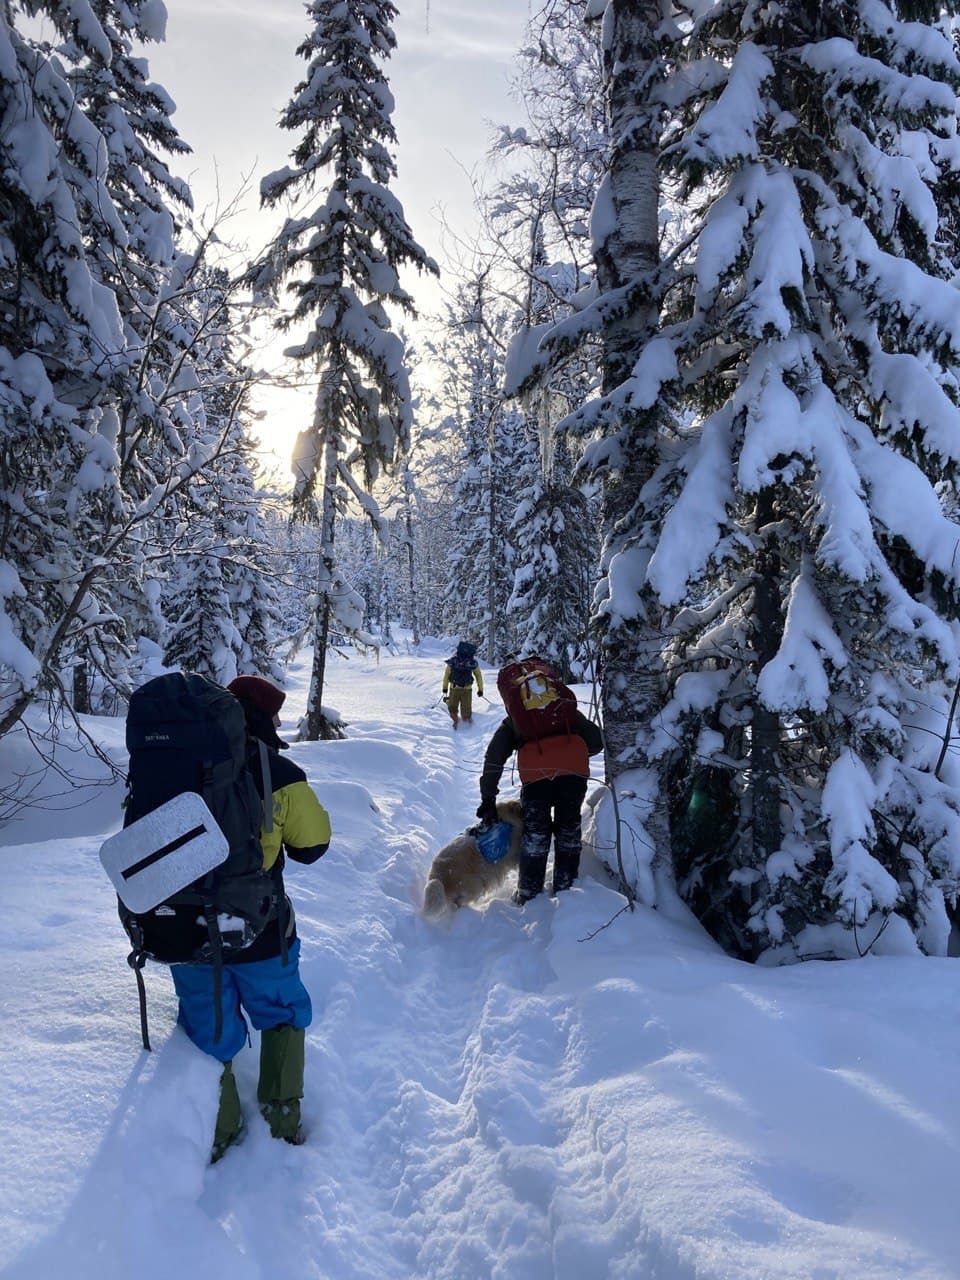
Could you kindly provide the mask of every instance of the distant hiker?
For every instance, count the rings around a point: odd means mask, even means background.
[[[212,965],[179,963],[170,967],[180,1004],[179,1021],[195,1045],[224,1064],[212,1159],[216,1162],[242,1134],[243,1118],[231,1061],[249,1039],[244,1012],[261,1035],[258,1103],[274,1137],[298,1146],[304,1139],[300,1121],[300,1100],[303,1096],[305,1031],[312,1018],[311,1000],[299,974],[300,943],[296,931],[294,911],[285,893],[282,877],[284,853],[298,863],[313,864],[326,852],[331,836],[330,820],[298,766],[278,753],[284,746],[277,734],[285,693],[263,677],[243,674],[226,686],[242,705],[249,736],[267,745],[272,793],[272,830],[261,829],[264,868],[271,872],[279,894],[274,918],[247,949],[232,953],[222,969],[220,1009],[221,1030],[218,1038]]]
[[[472,684],[476,680],[478,696],[483,696],[483,680],[481,671],[476,661],[477,645],[461,640],[454,655],[448,659],[444,672],[442,687],[442,694],[454,727],[457,727],[459,718],[463,719],[464,723],[470,723],[472,719]]]
[[[532,656],[503,667],[498,676],[498,686],[507,714],[487,746],[480,782],[481,802],[476,814],[485,824],[497,821],[496,798],[504,766],[513,752],[517,751],[524,825],[520,848],[518,882],[514,900],[520,906],[539,894],[544,887],[551,835],[554,841],[553,894],[570,888],[579,874],[582,841],[581,812],[590,770],[589,757],[602,751],[601,729],[577,709],[575,695],[562,683],[553,668],[543,660]]]

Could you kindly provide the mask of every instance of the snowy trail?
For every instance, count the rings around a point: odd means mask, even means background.
[[[295,1150],[271,1140],[255,1109],[257,1039],[235,1062],[250,1133],[216,1168],[208,1165],[219,1070],[174,1029],[175,1003],[166,972],[147,968],[153,1055],[140,1052],[134,989],[109,886],[97,862],[99,834],[118,822],[119,787],[101,789],[74,820],[40,812],[37,842],[4,847],[6,918],[0,918],[0,1070],[14,1086],[0,1092],[0,1276],[5,1280],[186,1280],[219,1275],[252,1280],[837,1280],[957,1280],[960,1236],[952,1189],[960,1136],[960,1101],[950,1086],[960,1054],[957,962],[888,955],[857,963],[766,971],[727,960],[682,913],[641,911],[612,920],[623,903],[588,857],[580,886],[556,902],[544,896],[520,912],[502,895],[436,923],[420,916],[422,885],[435,850],[474,820],[480,760],[500,710],[483,702],[474,726],[453,732],[437,699],[442,661],[392,656],[379,664],[354,657],[333,666],[328,698],[350,724],[348,740],[293,748],[331,813],[335,840],[319,865],[288,869],[315,1013],[307,1045],[306,1146]],[[307,666],[293,671],[287,727],[303,707]],[[103,723],[104,741],[121,755],[122,725]]]
[[[343,856],[351,865],[339,876],[336,902],[324,896],[322,870],[308,896],[296,885],[307,946],[303,970],[318,1007],[309,1045],[307,1122],[315,1116],[316,1138],[303,1153],[306,1177],[298,1184],[296,1217],[303,1261],[340,1280],[395,1276],[466,1276],[585,1277],[605,1267],[591,1251],[591,1233],[608,1254],[608,1222],[618,1211],[607,1182],[626,1149],[604,1115],[594,1121],[579,1099],[573,1106],[553,1085],[570,1074],[569,1055],[584,1040],[566,993],[546,994],[557,978],[548,960],[557,906],[545,897],[521,915],[505,898],[430,925],[418,915],[422,884],[435,849],[472,821],[483,749],[500,716],[486,706],[473,725],[454,732],[430,698],[420,661],[399,682],[368,672],[368,693],[375,706],[391,701],[391,742],[365,734],[358,708],[338,707],[353,725],[351,741],[311,749],[324,764],[315,781],[337,824],[338,799],[351,803],[353,823],[364,800],[352,790],[340,796],[353,759],[377,757],[378,787],[366,840]],[[207,1202],[235,1222],[248,1152],[224,1162],[221,1193]],[[634,1223],[623,1224],[623,1275],[649,1275],[649,1261],[637,1249]],[[243,1236],[243,1250],[269,1275],[273,1232]],[[613,915],[612,896],[597,885],[600,910]],[[252,1055],[247,1064],[248,1090],[253,1088]]]
[[[386,785],[373,796],[369,839],[345,856],[353,863],[339,881],[337,902],[295,890],[306,937],[321,940],[305,950],[304,973],[318,1006],[309,1046],[307,1121],[315,1123],[315,1138],[299,1156],[294,1216],[303,1264],[338,1278],[503,1275],[582,1277],[597,1269],[571,1204],[564,1208],[565,1144],[579,1145],[576,1194],[590,1204],[610,1199],[602,1188],[611,1163],[574,1132],[581,1119],[550,1094],[552,1081],[563,1075],[575,1022],[564,994],[542,995],[556,978],[546,958],[556,907],[546,899],[522,915],[505,899],[431,925],[418,915],[422,884],[434,850],[471,821],[483,748],[499,717],[488,712],[455,733],[423,695],[423,664],[418,662],[397,696],[395,677],[379,696],[392,698],[395,729],[388,744],[356,723],[351,741],[312,749],[323,761],[325,780],[315,779],[337,825],[337,798],[356,806],[364,801],[352,791],[341,797],[329,778],[348,774],[351,757],[377,755]],[[250,1153],[241,1150],[210,1177],[221,1185],[204,1202],[225,1227],[249,1217],[236,1211]],[[242,1233],[242,1250],[269,1275],[275,1233]],[[369,694],[376,699],[380,680],[369,672]],[[253,1088],[252,1057],[246,1065],[248,1089]],[[464,1224],[451,1240],[451,1222]],[[358,914],[350,902],[370,906]],[[394,791],[389,778],[404,779]]]

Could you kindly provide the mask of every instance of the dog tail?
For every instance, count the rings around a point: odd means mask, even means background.
[[[426,916],[435,917],[444,913],[448,906],[446,894],[443,884],[439,879],[432,878],[427,881],[424,894],[423,911]]]

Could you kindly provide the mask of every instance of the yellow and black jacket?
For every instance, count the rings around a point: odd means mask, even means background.
[[[483,677],[479,665],[474,666],[468,679],[464,681],[463,677],[457,680],[449,662],[445,667],[442,685],[442,693],[446,694],[451,684],[456,688],[470,688],[474,680],[476,681],[478,695],[483,696]]]
[[[281,755],[276,747],[281,745],[270,718],[242,699],[250,735],[267,744],[272,792],[273,828],[271,832],[261,831],[265,869],[272,871],[283,908],[248,948],[231,956],[230,964],[258,961],[280,955],[296,936],[295,913],[285,893],[282,874],[285,858],[308,865],[318,861],[327,850],[331,836],[330,818],[307,781],[305,773],[297,764]],[[285,940],[281,941],[280,920],[284,923]],[[259,768],[254,768],[254,775],[259,778]]]
[[[273,796],[273,831],[261,833],[265,869],[270,870],[284,854],[299,863],[308,865],[317,861],[327,850],[331,835],[330,818],[307,781],[304,771],[291,760],[268,748]]]

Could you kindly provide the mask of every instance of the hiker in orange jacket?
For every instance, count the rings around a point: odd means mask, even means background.
[[[513,900],[520,906],[543,891],[551,837],[554,843],[553,894],[571,888],[579,873],[582,844],[581,812],[589,775],[589,757],[603,750],[601,729],[578,710],[573,712],[571,732],[548,737],[527,744],[509,715],[503,720],[487,746],[480,782],[481,802],[476,815],[485,823],[497,822],[496,799],[503,770],[511,754],[517,751],[524,825],[520,848],[518,886]]]

